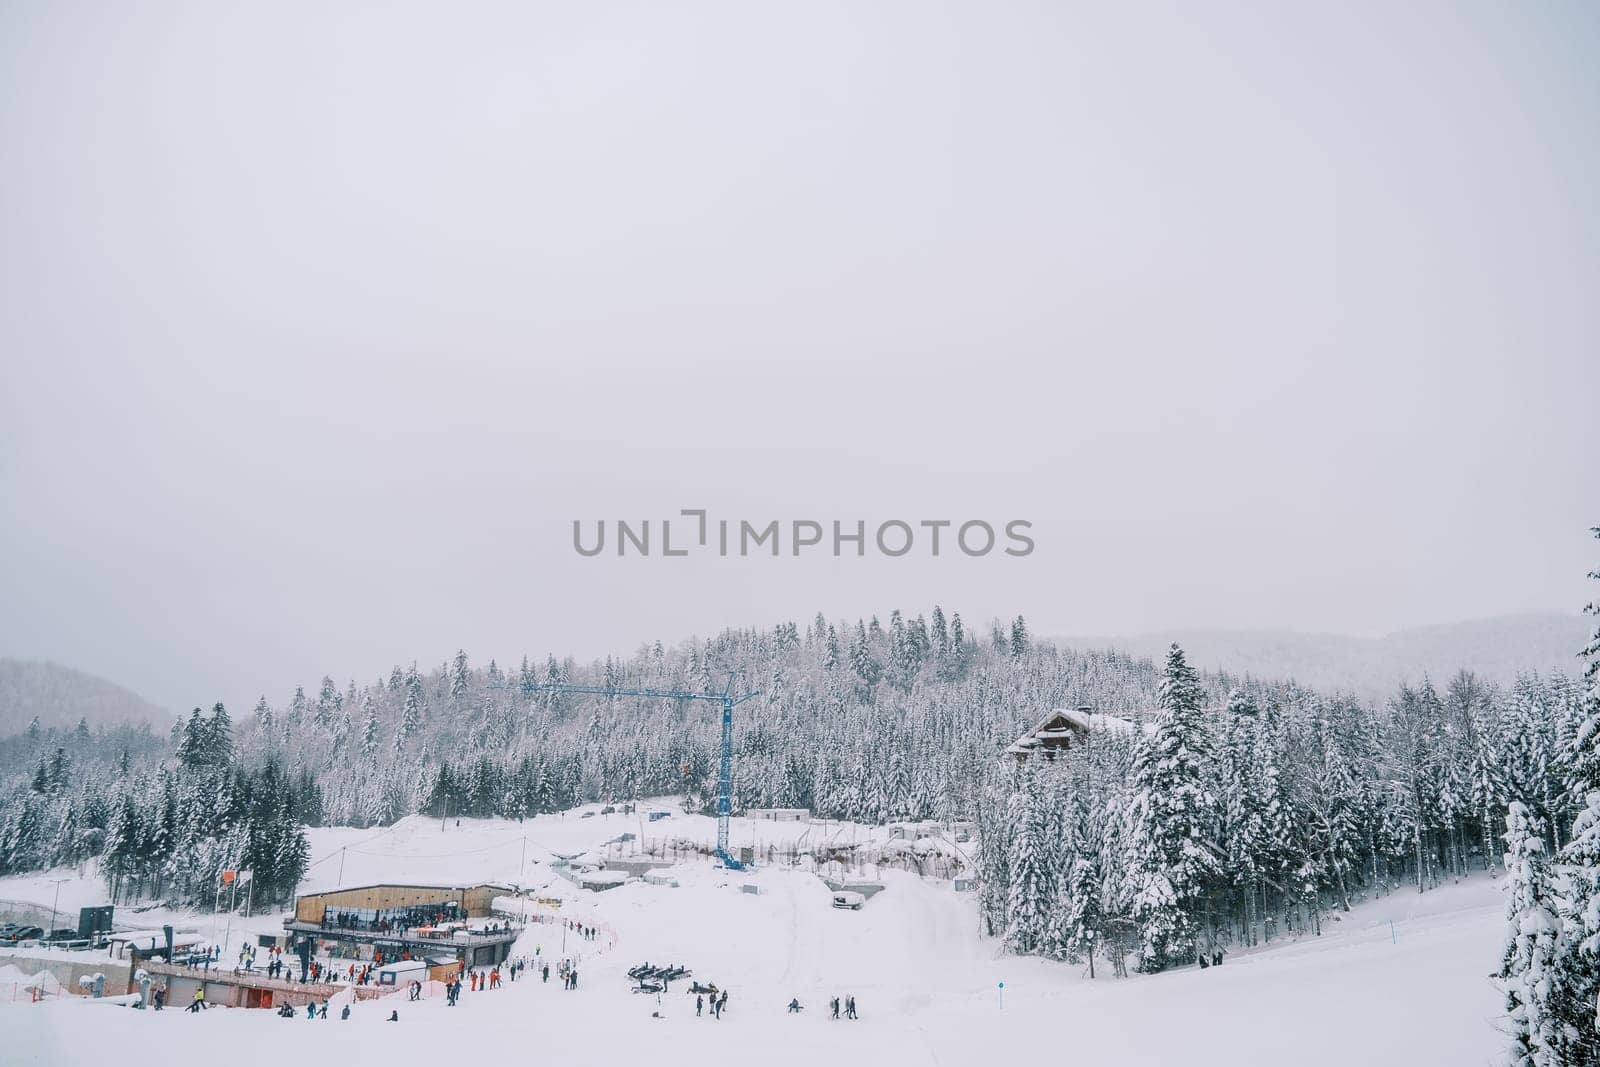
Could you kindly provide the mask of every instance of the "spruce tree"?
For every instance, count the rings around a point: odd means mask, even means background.
[[[206,722],[202,733],[204,758],[208,765],[215,768],[227,767],[233,761],[233,747],[231,719],[223,704],[219,702],[214,705],[211,717]]]
[[[1133,915],[1141,927],[1140,968],[1148,972],[1194,961],[1204,895],[1219,866],[1214,847],[1204,833],[1212,821],[1213,798],[1206,786],[1206,774],[1211,758],[1211,747],[1202,714],[1203,694],[1195,671],[1188,665],[1181,649],[1175,643],[1169,651],[1159,693],[1160,716],[1155,735],[1141,745],[1133,766],[1131,824],[1128,861]]]
[[[1567,763],[1571,770],[1571,794],[1583,797],[1583,806],[1572,827],[1570,839],[1557,858],[1566,884],[1563,903],[1566,942],[1555,1006],[1566,1024],[1559,1049],[1575,1067],[1595,1067],[1600,1064],[1600,959],[1600,600],[1584,609],[1598,620],[1582,653],[1585,658],[1582,721],[1575,733]],[[1600,581],[1599,569],[1588,575]],[[1593,533],[1600,538],[1600,527]]]
[[[182,730],[176,754],[178,759],[185,767],[196,768],[203,766],[207,758],[207,741],[205,727],[200,708],[195,706]]]
[[[1063,956],[1071,962],[1087,959],[1091,978],[1094,973],[1094,958],[1103,936],[1104,914],[1102,903],[1104,877],[1102,867],[1102,839],[1098,818],[1080,791],[1075,797],[1073,816],[1076,826],[1075,841],[1076,845],[1066,877]]]
[[[1009,880],[1008,921],[1006,940],[1012,951],[1022,954],[1034,953],[1044,947],[1050,912],[1056,901],[1057,890],[1048,834],[1044,783],[1031,766],[1025,764],[1013,797],[1008,820],[1012,828],[1008,860]]]
[[[1505,866],[1507,874],[1507,941],[1498,977],[1505,991],[1511,1042],[1507,1061],[1514,1067],[1566,1067],[1557,1050],[1563,1027],[1552,1005],[1552,994],[1557,988],[1565,942],[1544,851],[1544,829],[1519,800],[1511,802],[1507,818]]]
[[[1009,641],[1009,647],[1010,655],[1014,658],[1024,655],[1030,647],[1030,642],[1027,627],[1023,616],[1019,615],[1011,622]]]

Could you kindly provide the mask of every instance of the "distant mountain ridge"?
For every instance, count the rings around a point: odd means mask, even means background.
[[[1384,701],[1402,684],[1416,682],[1426,675],[1441,685],[1462,668],[1487,681],[1508,685],[1520,673],[1576,675],[1582,668],[1577,654],[1588,638],[1591,622],[1583,616],[1552,614],[1515,615],[1405,629],[1377,638],[1280,630],[1177,629],[1137,635],[1055,637],[1056,642],[1074,648],[1114,649],[1157,660],[1174,641],[1184,648],[1192,665],[1262,679],[1293,680],[1314,690],[1350,692],[1367,700]]]
[[[36,715],[42,726],[74,726],[82,717],[92,727],[141,722],[163,725],[172,719],[171,713],[149,702],[130,690],[100,677],[49,662],[0,658],[0,737],[24,731]]]

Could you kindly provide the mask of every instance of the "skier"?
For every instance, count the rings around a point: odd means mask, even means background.
[[[315,1001],[307,1003],[307,1016],[308,1020],[315,1020],[317,1014]]]
[[[398,1014],[397,1010],[391,1011],[391,1016],[385,1021],[392,1021],[390,1022],[398,1021]]]
[[[835,1020],[840,1019],[840,1000],[838,996],[834,996],[830,1002],[831,1018]]]
[[[846,1018],[853,1020],[858,1018],[857,1014],[856,1003],[853,995],[846,996]]]
[[[351,1011],[349,1003],[348,1003],[343,1006],[340,1015],[341,1021],[346,1021],[349,1019]]]
[[[704,999],[703,995],[697,994],[696,999],[696,1016],[699,1017],[702,1015],[704,1004]],[[159,1009],[159,1000],[158,1002],[158,1011]]]
[[[542,982],[547,983],[550,973],[550,968],[547,962],[542,966]]]
[[[155,989],[153,996],[154,1010],[159,1011],[163,1010],[166,996],[166,986],[163,984]]]
[[[196,990],[193,1001],[187,1010],[196,1013],[207,1008],[204,998],[204,988],[203,985]]]
[[[326,999],[321,1006],[318,1015],[319,1019],[326,1019],[328,1016],[329,1003]]]
[[[788,1013],[798,1013],[802,1011],[802,1007],[797,998],[793,998],[788,1006]]]

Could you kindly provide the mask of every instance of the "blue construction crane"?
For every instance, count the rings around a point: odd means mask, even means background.
[[[682,700],[700,700],[720,703],[722,711],[717,810],[718,826],[716,854],[729,869],[744,870],[744,865],[733,857],[729,850],[729,827],[731,812],[732,733],[733,708],[761,694],[756,690],[737,697],[731,695],[734,677],[730,674],[723,693],[702,693],[644,688],[640,689],[555,683],[521,684],[492,687],[526,693],[541,692],[593,695],[609,697],[637,697]]]

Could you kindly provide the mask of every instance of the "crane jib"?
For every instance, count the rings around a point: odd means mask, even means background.
[[[717,808],[718,824],[716,854],[729,869],[743,870],[745,865],[732,856],[729,847],[729,828],[731,811],[733,708],[759,695],[759,690],[737,696],[731,695],[734,676],[730,675],[723,693],[704,693],[646,688],[639,689],[557,683],[519,684],[486,687],[495,690],[520,692],[526,694],[540,692],[581,695],[710,701],[720,704],[722,709]]]

